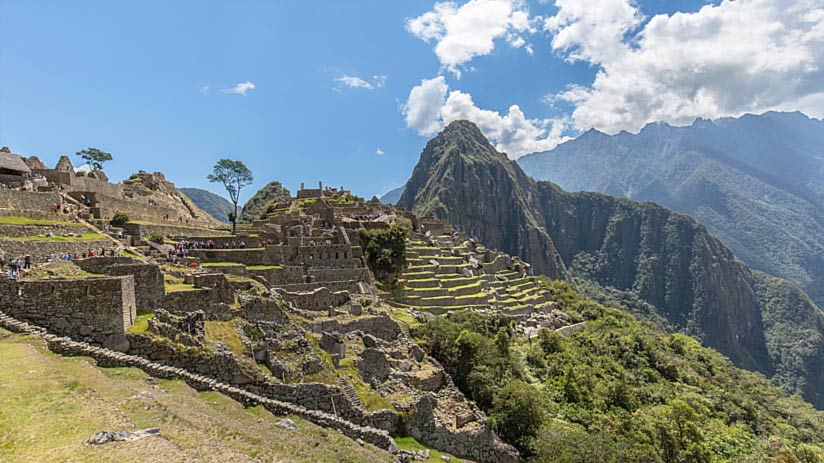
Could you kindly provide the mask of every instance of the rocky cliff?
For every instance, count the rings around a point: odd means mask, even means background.
[[[815,305],[798,304],[798,298],[787,296],[798,288],[788,282],[759,278],[724,245],[695,220],[652,203],[643,203],[592,193],[569,193],[549,182],[532,180],[512,161],[496,151],[474,124],[466,121],[453,122],[427,144],[398,204],[421,215],[436,215],[487,244],[532,262],[535,272],[576,281],[590,296],[643,313],[669,327],[695,336],[731,358],[739,366],[774,377],[791,390],[801,392],[818,407],[823,407],[824,380],[812,361],[824,352],[821,325],[809,327],[803,339],[784,339],[779,332],[764,325],[771,313],[793,314],[804,319],[821,315]],[[772,297],[768,304],[765,287],[775,288],[780,281],[784,297]],[[791,377],[801,381],[788,386],[784,379]]]

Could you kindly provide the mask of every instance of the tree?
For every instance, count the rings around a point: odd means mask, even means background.
[[[103,163],[112,160],[112,156],[110,153],[94,148],[90,147],[75,153],[85,160],[88,165],[94,170],[102,170]]]
[[[239,194],[242,187],[250,185],[253,181],[253,177],[251,171],[240,161],[225,159],[221,159],[213,166],[213,173],[207,176],[208,180],[213,183],[222,183],[228,193],[233,204],[233,211],[229,216],[232,223],[232,233],[236,233],[237,210],[238,206]]]

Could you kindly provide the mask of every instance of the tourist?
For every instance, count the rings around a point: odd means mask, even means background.
[[[53,253],[49,253],[47,257],[47,261],[51,262],[52,261],[55,259],[55,255]]]
[[[245,241],[241,240],[240,245],[240,249],[245,249],[246,245]]]
[[[31,269],[32,258],[30,254],[26,254],[24,258],[24,266],[23,268],[27,270]]]

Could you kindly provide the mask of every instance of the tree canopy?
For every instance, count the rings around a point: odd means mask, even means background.
[[[250,185],[253,181],[253,177],[251,172],[242,161],[226,159],[221,159],[213,166],[213,173],[208,175],[207,178],[211,183],[221,183],[224,187],[229,195],[234,207],[233,212],[229,214],[229,218],[233,226],[233,234],[236,228],[237,210],[237,206],[240,190],[245,186]]]
[[[102,170],[103,163],[112,160],[112,155],[109,153],[93,147],[89,147],[76,153],[76,155],[81,157],[93,170]]]

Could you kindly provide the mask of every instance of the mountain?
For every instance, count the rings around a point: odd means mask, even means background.
[[[384,204],[393,205],[397,203],[400,198],[403,191],[405,187],[403,186],[391,190],[380,197],[380,201]]]
[[[248,223],[258,219],[267,212],[267,209],[280,199],[288,199],[291,193],[279,181],[272,181],[256,192],[244,205],[240,214],[239,221]]]
[[[817,407],[824,406],[824,314],[792,283],[755,274],[702,225],[692,218],[650,202],[643,203],[596,193],[569,193],[550,182],[533,180],[513,161],[496,151],[475,125],[466,121],[455,121],[427,144],[398,204],[420,215],[432,215],[443,219],[487,245],[520,256],[533,265],[534,272],[572,281],[586,294],[602,302],[631,310],[672,330],[686,332],[729,357],[737,366],[765,373],[788,392],[798,392]]]
[[[193,203],[216,219],[224,223],[228,223],[228,214],[232,212],[233,208],[232,203],[224,198],[207,190],[196,188],[180,188],[179,190],[189,198]]]
[[[644,201],[649,200],[694,217],[705,225],[751,267],[794,282],[801,286],[820,307],[824,306],[824,121],[811,119],[800,113],[769,112],[762,115],[750,115],[713,121],[699,120],[687,127],[674,127],[664,124],[649,124],[636,135],[624,132],[611,136],[593,130],[550,151],[528,155],[517,161],[527,174],[539,180],[549,180],[570,191],[592,191]]]

